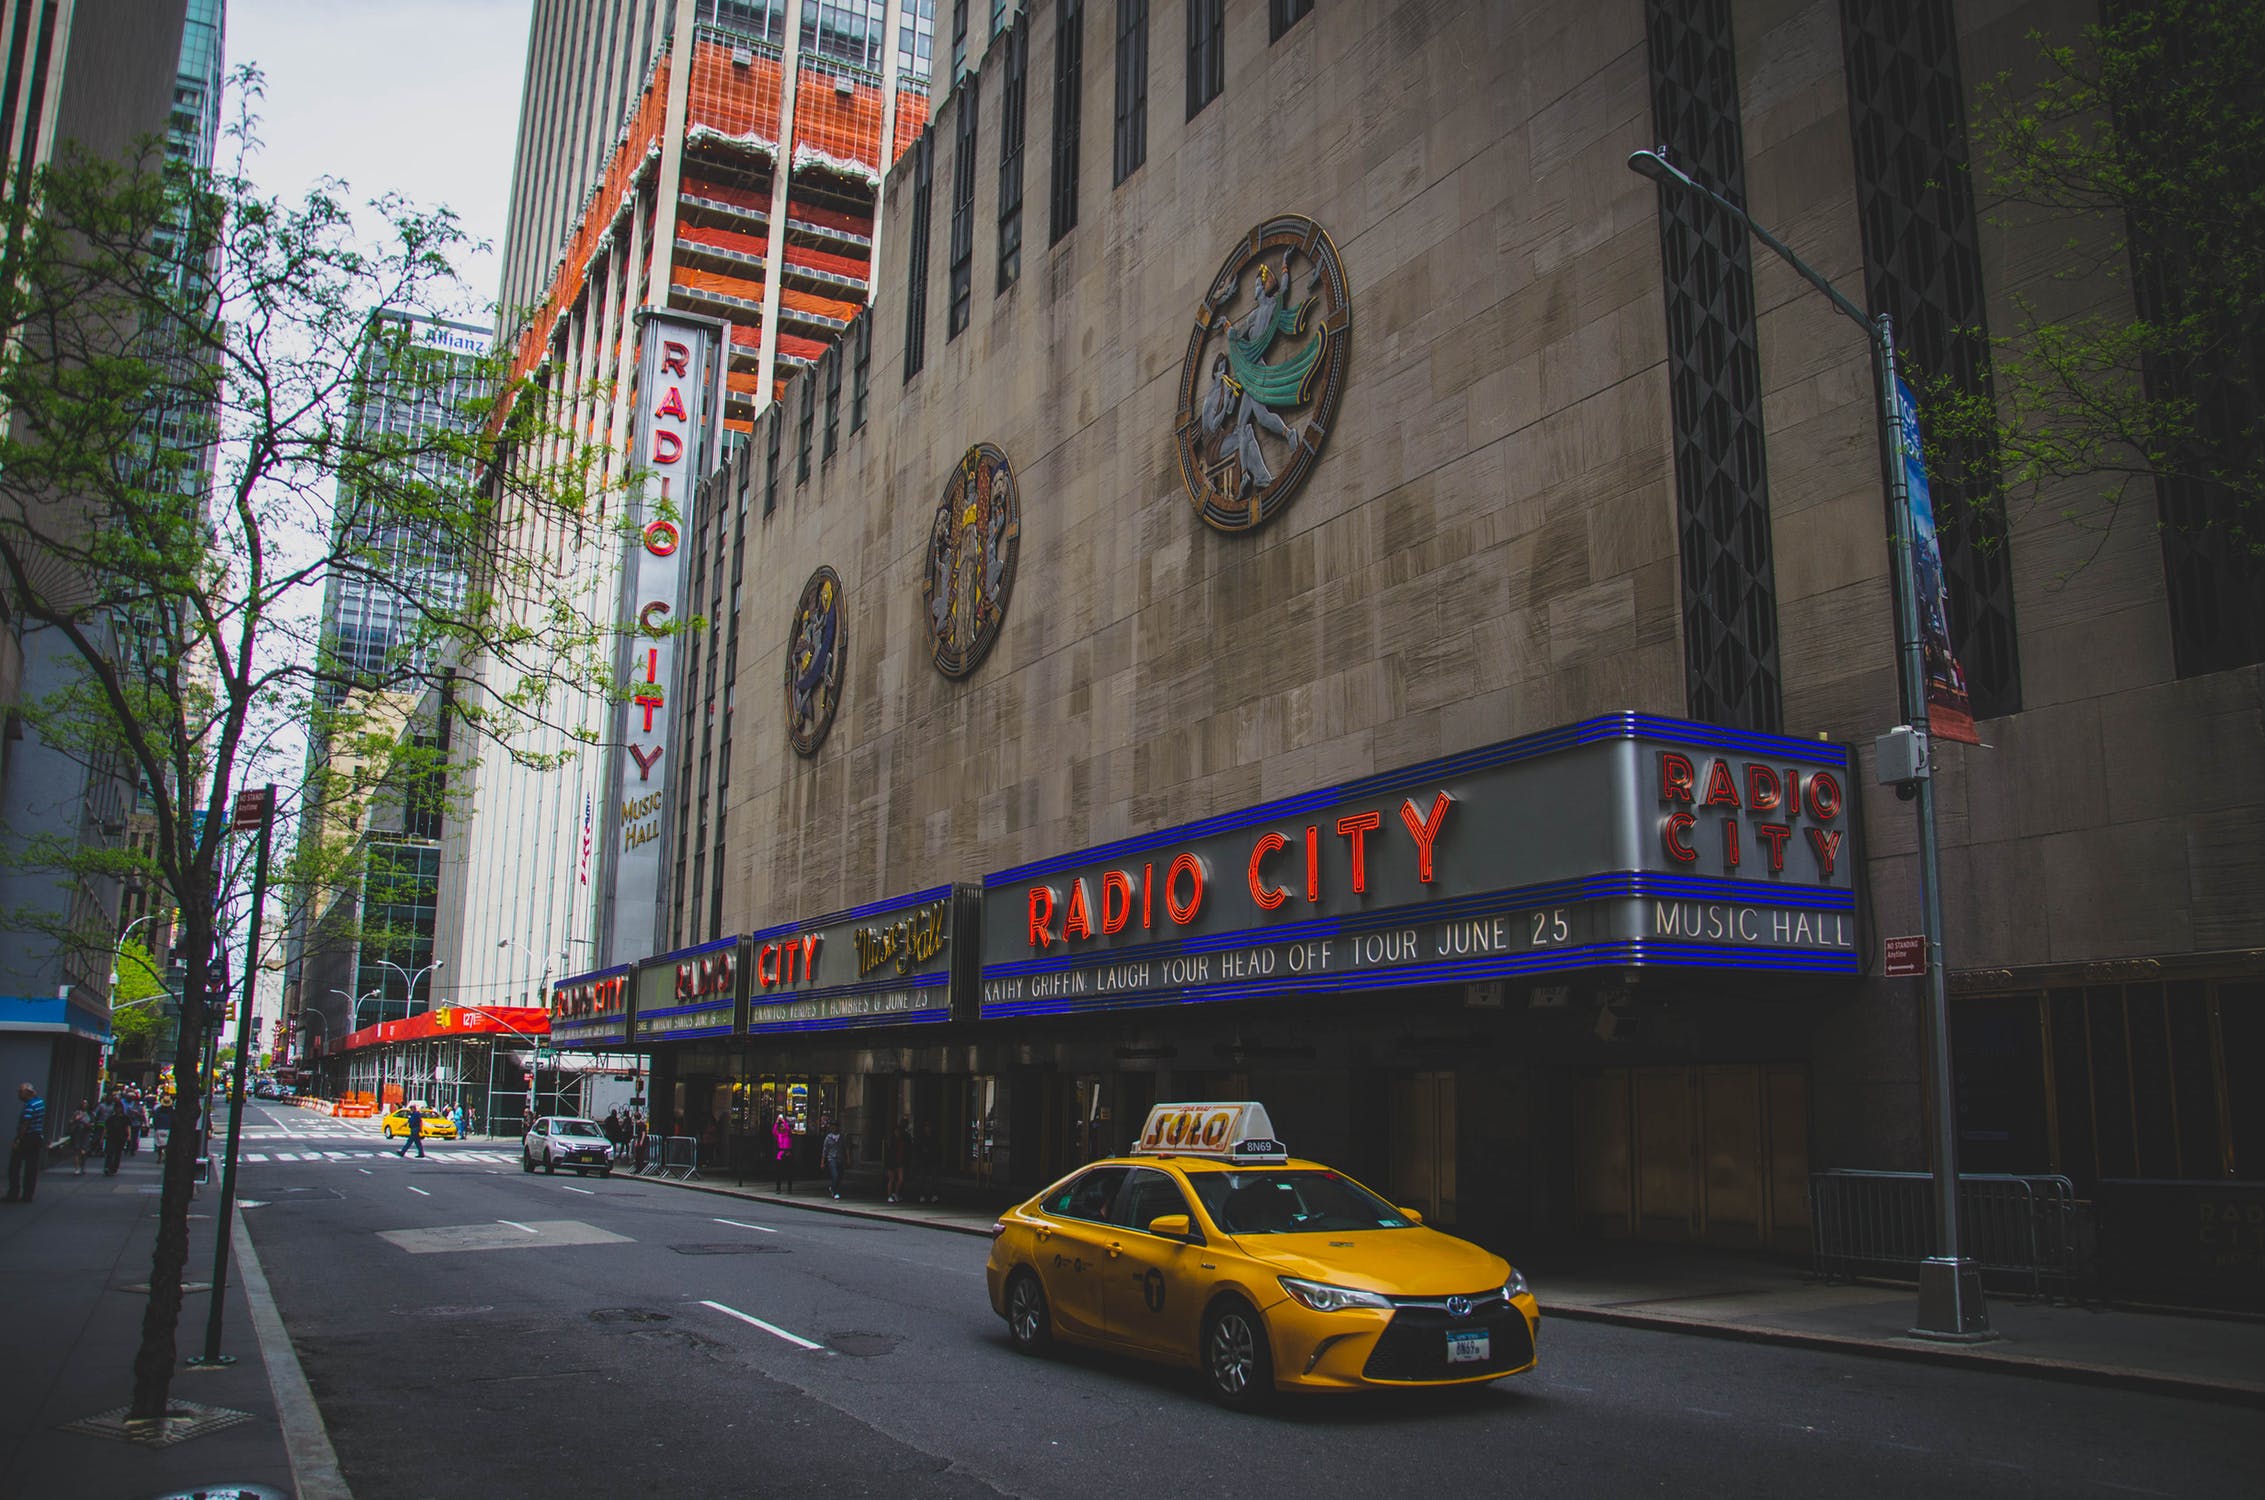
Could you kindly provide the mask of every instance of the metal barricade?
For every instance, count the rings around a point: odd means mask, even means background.
[[[2034,1296],[2074,1297],[2082,1279],[2078,1205],[2067,1177],[1960,1173],[1958,1186],[1962,1253],[1991,1279]],[[1933,1177],[1926,1173],[1835,1169],[1811,1175],[1814,1273],[1829,1281],[1869,1275],[1915,1273],[1919,1263],[1935,1252]]]
[[[648,1163],[643,1174],[666,1180],[688,1181],[699,1176],[699,1151],[697,1138],[688,1136],[669,1136],[665,1137],[649,1137]]]

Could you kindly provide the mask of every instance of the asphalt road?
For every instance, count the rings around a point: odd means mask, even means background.
[[[1872,1495],[2254,1495],[2265,1460],[2265,1423],[2234,1407],[1808,1351],[1574,1323],[1543,1324],[1539,1371],[1472,1391],[1305,1401],[1256,1419],[1214,1409],[1183,1374],[1075,1352],[1037,1361],[1015,1355],[984,1296],[982,1239],[743,1202],[627,1179],[526,1176],[506,1159],[512,1143],[435,1144],[427,1161],[398,1161],[360,1128],[286,1111],[253,1111],[240,1185],[253,1238],[353,1490],[367,1500],[581,1493],[608,1495],[1190,1496],[1659,1492]]]

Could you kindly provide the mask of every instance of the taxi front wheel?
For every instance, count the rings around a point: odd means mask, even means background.
[[[1043,1290],[1035,1274],[1023,1269],[1014,1274],[1007,1288],[1007,1318],[1014,1347],[1022,1354],[1039,1354],[1047,1348],[1051,1340],[1050,1316]]]
[[[1212,1397],[1222,1405],[1236,1410],[1253,1410],[1265,1404],[1273,1395],[1273,1377],[1268,1339],[1262,1318],[1244,1301],[1233,1297],[1220,1303],[1205,1321],[1200,1360]]]

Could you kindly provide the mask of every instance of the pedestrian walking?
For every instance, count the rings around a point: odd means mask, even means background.
[[[398,1154],[405,1159],[413,1145],[420,1160],[426,1156],[422,1143],[424,1116],[422,1111],[416,1104],[410,1104],[404,1111],[406,1134]]]
[[[138,1092],[129,1089],[123,1096],[128,1129],[124,1153],[129,1156],[138,1154],[140,1140],[146,1125],[146,1117]]]
[[[106,1096],[99,1116],[102,1126],[104,1161],[104,1175],[116,1175],[127,1149],[130,1129],[130,1119],[125,1101],[116,1094]]]
[[[822,1164],[828,1176],[832,1199],[840,1200],[844,1165],[844,1143],[840,1127],[830,1117],[824,1122],[821,1152]]]
[[[20,1109],[11,1147],[6,1202],[32,1202],[35,1193],[37,1176],[46,1151],[45,1128],[46,1105],[33,1083],[26,1081],[19,1085]]]
[[[173,1117],[173,1107],[170,1101],[161,1101],[152,1114],[151,1121],[155,1149],[161,1154],[165,1149],[170,1136]]]
[[[791,1193],[793,1188],[793,1142],[792,1123],[788,1114],[782,1110],[774,1116],[772,1132],[775,1148],[776,1190],[782,1194]]]
[[[909,1130],[901,1117],[893,1128],[885,1146],[884,1158],[886,1202],[893,1204],[899,1202],[904,1190],[904,1178],[911,1145]]]
[[[82,1099],[68,1121],[69,1140],[76,1158],[76,1175],[83,1175],[87,1158],[99,1150],[99,1135],[90,1101]]]

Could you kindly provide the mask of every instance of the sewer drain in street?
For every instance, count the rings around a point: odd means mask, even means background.
[[[653,1323],[670,1321],[672,1316],[654,1309],[626,1308],[604,1308],[591,1311],[588,1315],[591,1321],[599,1323]]]
[[[861,1359],[891,1354],[901,1340],[896,1336],[867,1332],[838,1332],[826,1335],[826,1346],[840,1354]]]
[[[743,1255],[792,1253],[785,1247],[764,1243],[735,1241],[733,1242],[680,1244],[669,1247],[677,1253],[687,1255]]]

